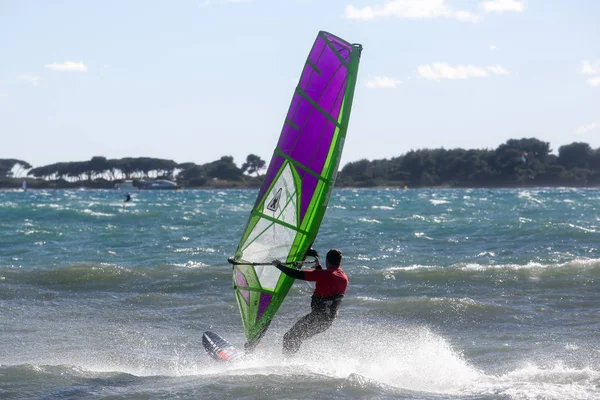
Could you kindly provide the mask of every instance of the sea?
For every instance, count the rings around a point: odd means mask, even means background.
[[[133,192],[131,202],[124,202],[125,193],[117,190],[0,190],[0,399],[8,399],[600,399],[600,189],[544,188],[496,189],[339,189],[334,190],[314,247],[323,255],[331,248],[340,249],[350,284],[333,328],[306,341],[294,358],[282,356],[282,335],[310,309],[311,283],[296,281],[256,351],[239,362],[216,362],[205,353],[201,338],[204,331],[214,331],[242,349],[244,341],[243,328],[232,287],[232,268],[226,259],[234,254],[258,191],[253,189],[153,191]]]

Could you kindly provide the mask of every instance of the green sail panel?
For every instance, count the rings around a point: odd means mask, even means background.
[[[294,281],[271,265],[248,265],[272,262],[275,258],[289,263],[304,260],[306,252],[315,239],[326,210],[335,181],[348,125],[362,47],[358,44],[351,44],[340,38],[327,32],[320,31],[311,49],[292,99],[279,139],[245,229],[234,256],[233,285],[245,332],[247,350],[258,344],[283,301]]]

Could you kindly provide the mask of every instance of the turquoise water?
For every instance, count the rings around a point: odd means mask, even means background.
[[[241,322],[232,290],[231,268],[225,260],[234,252],[256,195],[256,190],[195,190],[171,192],[137,191],[126,205],[121,192],[100,190],[0,191],[0,397],[31,399],[127,398],[136,399],[310,398],[503,399],[600,399],[600,189],[559,189],[436,190],[336,189],[315,245],[321,253],[332,247],[341,248],[350,284],[339,318],[331,330],[306,342],[296,358],[287,361],[281,354],[281,335],[309,309],[311,285],[297,281],[260,345],[256,356],[234,365],[215,363],[203,352],[201,333],[213,329],[240,347],[243,343]]]

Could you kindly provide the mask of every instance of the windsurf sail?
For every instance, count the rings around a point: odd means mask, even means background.
[[[252,350],[259,342],[287,294],[294,281],[269,263],[275,259],[288,263],[303,261],[309,248],[315,239],[326,210],[335,181],[349,121],[362,46],[358,44],[352,44],[328,32],[320,31],[310,51],[295,91],[277,144],[245,229],[234,256],[228,260],[233,264],[233,286],[245,330],[246,350]]]

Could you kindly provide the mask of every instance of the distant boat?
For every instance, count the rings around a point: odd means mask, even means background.
[[[27,189],[27,182],[28,181],[24,180],[22,182],[22,187],[23,191],[26,191]]]
[[[178,189],[177,183],[169,180],[155,180],[151,181],[141,180],[137,182],[137,184],[139,189],[150,190],[173,190]]]

